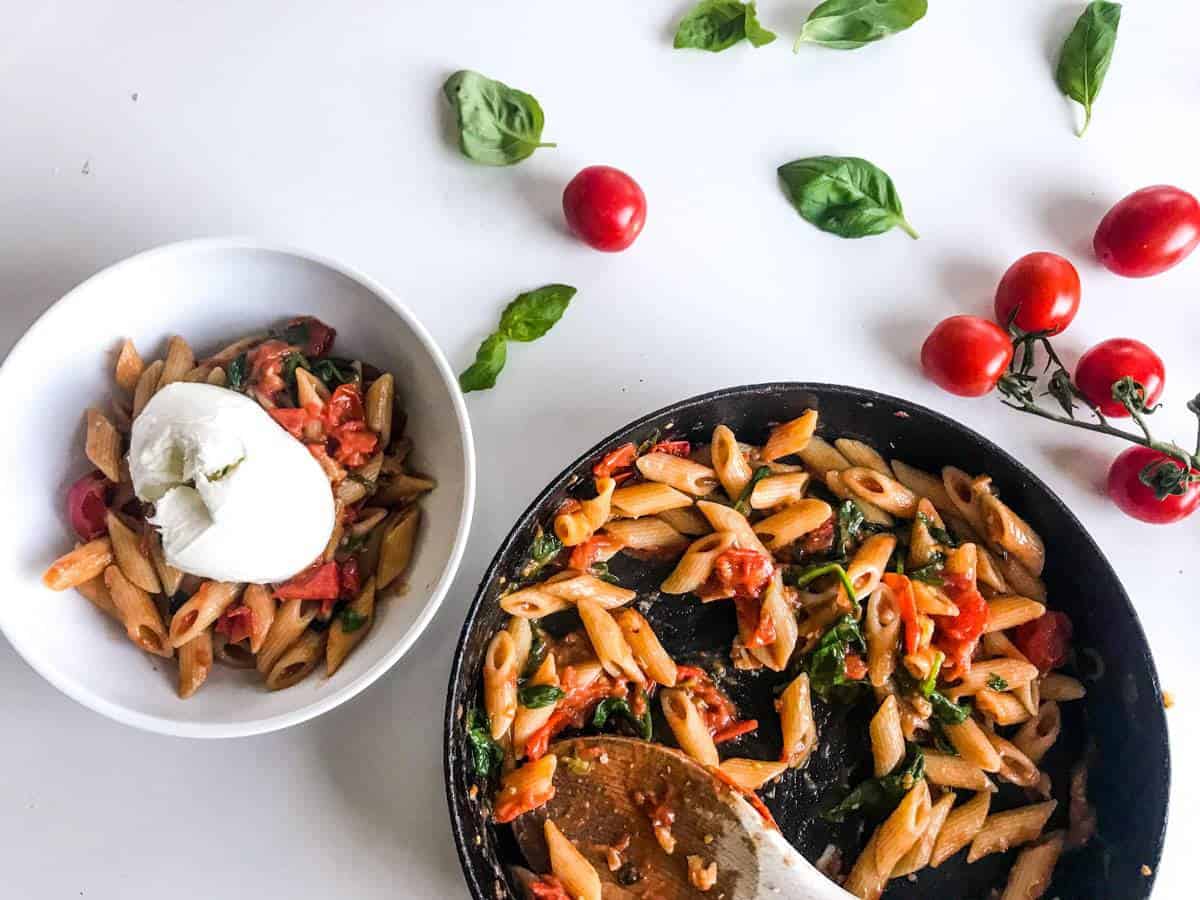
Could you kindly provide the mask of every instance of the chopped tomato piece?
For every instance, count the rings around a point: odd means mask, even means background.
[[[627,443],[605,455],[598,463],[593,466],[593,475],[597,478],[613,477],[616,473],[633,465],[637,452],[637,447],[632,443]]]
[[[815,529],[800,538],[798,546],[803,554],[812,554],[826,552],[832,548],[835,532],[835,524],[832,516]]]
[[[715,561],[711,578],[719,588],[731,591],[733,596],[744,598],[758,598],[773,574],[774,564],[772,558],[755,550],[734,548],[725,551],[719,555]]]
[[[325,405],[325,417],[327,425],[332,429],[347,422],[364,420],[364,413],[361,394],[357,385],[352,383],[347,383],[338,386]]]
[[[603,675],[584,687],[572,686],[575,671],[569,667],[563,670],[561,683],[567,694],[559,703],[545,724],[531,735],[525,745],[525,755],[531,760],[537,760],[545,754],[552,738],[568,727],[581,727],[602,699],[613,695],[618,687],[610,677]]]
[[[339,567],[339,581],[341,597],[352,598],[357,596],[361,588],[361,580],[357,558],[351,557],[342,562]]]
[[[267,340],[250,352],[248,358],[250,365],[250,380],[262,393],[271,398],[286,387],[282,375],[283,361],[286,356],[293,352],[291,346],[279,340]]]
[[[733,740],[743,735],[757,730],[758,725],[758,721],[754,719],[737,721],[716,732],[713,736],[713,740],[716,745]]]
[[[218,619],[214,627],[216,633],[226,635],[228,643],[237,643],[248,638],[254,629],[256,622],[255,615],[252,609],[242,604],[236,604],[226,609]]]
[[[774,623],[770,616],[764,614],[761,598],[735,597],[734,599],[738,622],[739,632],[742,636],[744,646],[751,649],[771,645],[776,639],[777,635]]]
[[[277,586],[275,594],[282,599],[323,600],[337,600],[340,590],[338,564],[332,561],[312,567],[289,580]]]
[[[336,329],[311,316],[301,316],[289,321],[286,327],[289,332],[305,338],[303,342],[298,344],[304,354],[311,358],[322,356],[330,351],[336,337]]]
[[[1070,647],[1070,641],[1073,634],[1073,626],[1067,614],[1057,611],[1050,611],[1037,619],[1018,626],[1014,633],[1013,641],[1025,656],[1044,673],[1059,667],[1066,661]]]
[[[581,571],[586,571],[599,559],[602,554],[607,554],[606,558],[622,548],[625,543],[615,538],[602,533],[594,535],[587,540],[572,548],[567,567]]]
[[[914,595],[910,579],[897,573],[888,572],[883,574],[882,581],[892,590],[904,628],[905,652],[910,654],[917,652],[920,636],[920,629]]]
[[[946,666],[942,669],[951,677],[960,678],[970,670],[971,660],[988,618],[989,607],[986,601],[972,583],[961,575],[951,574],[943,576],[945,591],[960,612],[955,616],[934,616],[935,630],[934,645],[946,654]]]
[[[528,890],[534,900],[572,900],[565,887],[559,879],[552,875],[545,875],[539,877],[528,885]]]
[[[305,409],[299,408],[275,408],[268,410],[271,417],[295,438],[299,440],[303,439],[305,425],[310,419],[309,413]]]
[[[683,440],[675,440],[671,441],[661,441],[652,446],[649,452],[654,453],[663,453],[683,458],[689,457],[691,450],[691,445],[689,441]]]
[[[543,806],[555,796],[556,790],[552,783],[548,785],[532,785],[520,790],[510,791],[502,786],[494,811],[494,820],[501,824],[510,822],[525,813]]]
[[[68,491],[67,504],[69,518],[72,526],[82,541],[91,541],[106,533],[107,498],[113,485],[100,471],[94,471],[77,480]]]
[[[866,665],[860,656],[856,653],[852,652],[848,652],[845,657],[844,668],[845,676],[852,681],[859,681],[866,677],[868,671]]]
[[[340,463],[351,468],[362,466],[374,452],[378,443],[378,436],[367,429],[363,421],[351,421],[339,426],[331,433],[337,444],[333,457]]]
[[[738,713],[735,705],[714,683],[705,670],[693,666],[681,665],[677,667],[677,686],[687,691],[699,708],[711,735],[722,731],[738,720]]]

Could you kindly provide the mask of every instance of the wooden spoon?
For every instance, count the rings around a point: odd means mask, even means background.
[[[549,748],[559,759],[554,780],[556,794],[548,804],[515,820],[512,827],[531,869],[548,873],[549,863],[543,835],[543,821],[549,817],[591,862],[602,880],[604,900],[682,900],[753,900],[758,897],[797,900],[853,900],[852,896],[821,874],[783,838],[765,808],[756,809],[743,792],[675,749],[638,740],[599,735],[562,741]],[[697,857],[701,869],[716,863],[716,882],[703,891],[690,878],[688,857]],[[661,843],[651,822],[655,807],[673,810],[675,819]],[[669,854],[661,844],[675,842]]]

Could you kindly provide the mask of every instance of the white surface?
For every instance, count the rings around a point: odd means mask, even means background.
[[[713,387],[779,378],[839,381],[888,391],[953,414],[1018,455],[1075,508],[1121,573],[1143,617],[1165,687],[1175,690],[1173,821],[1156,897],[1190,895],[1191,848],[1200,836],[1200,769],[1186,764],[1200,745],[1194,558],[1200,519],[1164,530],[1123,519],[1096,490],[1116,443],[1008,412],[994,398],[967,402],[938,392],[913,368],[918,343],[935,320],[957,311],[987,312],[994,285],[1008,262],[1033,248],[1068,252],[1080,267],[1085,293],[1081,315],[1061,344],[1073,356],[1102,338],[1126,334],[1152,342],[1168,364],[1167,404],[1156,425],[1186,442],[1195,429],[1182,404],[1200,385],[1195,316],[1200,256],[1156,279],[1125,282],[1097,267],[1086,250],[1094,226],[1111,202],[1142,185],[1170,181],[1198,191],[1200,85],[1190,2],[1127,3],[1115,59],[1086,139],[1077,140],[1048,62],[1082,2],[940,3],[910,32],[853,54],[786,47],[814,2],[763,0],[761,18],[783,35],[776,45],[712,55],[671,51],[668,36],[687,2],[582,4],[548,0],[459,4],[274,2],[195,4],[144,0],[119,4],[8,4],[0,67],[0,228],[3,341],[10,344],[42,308],[93,271],[136,250],[184,236],[245,232],[318,250],[373,274],[409,304],[460,368],[515,292],[558,279],[581,289],[562,323],[541,343],[513,347],[498,389],[468,398],[481,462],[478,516],[461,574],[424,640],[385,678],[350,704],[306,725],[273,736],[213,744],[148,736],[103,720],[57,693],[10,652],[0,648],[0,706],[7,714],[0,754],[0,846],[7,848],[6,889],[19,898],[200,896],[215,882],[236,897],[464,898],[440,781],[443,684],[464,608],[499,540],[531,496],[578,451],[639,414]],[[896,233],[860,241],[838,241],[799,220],[777,190],[775,166],[794,157],[824,152],[868,156],[894,176],[921,241]],[[536,94],[546,108],[546,138],[560,143],[510,170],[474,167],[446,147],[440,82],[458,67],[472,67]],[[557,205],[565,181],[590,162],[626,167],[649,196],[648,227],[632,249],[618,256],[595,253],[564,234]],[[143,836],[136,866],[128,862],[127,828]]]
[[[415,642],[440,605],[463,550],[473,495],[473,456],[467,419],[447,364],[420,325],[377,285],[319,260],[236,241],[188,241],[136,256],[86,281],[41,318],[12,351],[0,374],[0,414],[15,432],[37,433],[48,451],[31,455],[19,440],[0,443],[0,496],[6,508],[26,511],[0,521],[0,544],[9,550],[0,560],[0,575],[11,601],[0,607],[0,630],[29,663],[80,702],[123,722],[168,734],[198,737],[228,737],[262,733],[302,722],[351,698],[381,675]],[[396,374],[398,398],[408,413],[408,427],[418,439],[412,459],[439,482],[439,489],[422,502],[423,518],[406,596],[381,599],[376,625],[331,679],[310,678],[288,691],[263,692],[249,674],[217,665],[205,689],[185,703],[176,697],[175,667],[131,650],[123,632],[72,595],[50,597],[39,580],[46,565],[72,545],[61,498],[68,485],[90,468],[81,453],[81,405],[104,401],[112,387],[110,369],[123,336],[146,352],[162,353],[167,335],[181,333],[202,353],[214,353],[237,338],[304,311],[336,326],[339,347]],[[288,511],[264,502],[256,511],[263,529]],[[38,391],[28,391],[26,374],[45,365]]]

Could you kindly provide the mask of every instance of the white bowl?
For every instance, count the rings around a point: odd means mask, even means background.
[[[262,733],[305,721],[353,697],[390,668],[417,639],[436,612],[458,566],[469,528],[474,498],[475,459],[466,409],[451,369],[427,332],[393,295],[369,279],[315,256],[241,240],[201,240],[165,246],[133,257],[96,274],[59,301],[30,328],[0,369],[0,398],[7,437],[0,449],[4,554],[0,561],[0,629],[19,653],[52,684],[87,707],[126,724],[153,731],[188,737],[229,737]],[[212,352],[231,340],[298,314],[313,314],[338,330],[335,352],[359,357],[395,374],[418,467],[435,477],[439,487],[423,502],[424,520],[406,594],[382,604],[372,630],[330,680],[320,671],[290,689],[268,693],[253,674],[217,665],[206,684],[186,702],[175,696],[175,665],[137,650],[117,628],[74,591],[54,593],[41,586],[40,575],[74,540],[64,509],[65,489],[90,467],[83,454],[83,417],[86,406],[108,404],[116,347],[128,336],[148,359],[160,356],[168,336],[179,333],[202,352]],[[270,527],[270,510],[263,510],[264,527]]]

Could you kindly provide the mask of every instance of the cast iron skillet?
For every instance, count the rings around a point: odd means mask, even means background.
[[[1051,607],[1064,610],[1075,623],[1075,646],[1093,649],[1103,663],[1101,675],[1089,681],[1086,701],[1063,704],[1063,736],[1042,765],[1052,777],[1060,814],[1067,808],[1067,773],[1091,739],[1096,744],[1088,790],[1099,816],[1099,834],[1085,850],[1063,856],[1048,896],[1071,900],[1136,900],[1150,895],[1153,876],[1141,875],[1143,864],[1156,871],[1166,824],[1169,778],[1169,756],[1165,717],[1155,667],[1137,616],[1114,571],[1071,511],[1027,469],[993,443],[941,414],[886,395],[838,385],[779,383],[729,388],[686,400],[649,415],[611,435],[574,462],[541,493],[516,523],[487,571],[465,621],[450,677],[445,724],[445,774],[452,827],[466,881],[475,900],[519,899],[506,867],[523,862],[508,829],[489,823],[491,785],[476,784],[464,731],[464,711],[478,704],[481,663],[488,641],[505,620],[496,598],[526,562],[535,524],[548,527],[554,510],[602,454],[628,441],[638,443],[655,433],[707,443],[716,424],[725,423],[742,439],[760,444],[770,424],[792,419],[809,407],[819,410],[821,435],[858,437],[889,456],[932,470],[951,463],[973,474],[989,472],[1003,499],[1040,531],[1048,546],[1046,573]],[[822,746],[803,772],[786,774],[765,799],[787,838],[811,861],[832,841],[852,860],[868,837],[856,822],[834,827],[815,815],[831,797],[870,774],[865,724],[871,709],[826,708],[815,701]],[[736,628],[731,604],[700,605],[683,598],[659,598],[655,592],[668,566],[658,568],[617,555],[609,565],[623,584],[656,601],[646,614],[666,646],[682,662],[725,655]],[[894,881],[885,896],[891,900],[934,896],[981,900],[1002,883],[1015,855],[1010,851],[967,866],[962,853],[936,870],[925,869],[914,882]],[[779,748],[777,717],[771,712],[771,683],[781,677],[765,671],[737,674],[724,684],[747,717],[756,716],[764,725],[737,745],[737,755],[776,759]],[[1005,787],[993,809],[1020,798]],[[655,734],[669,733],[659,720]]]

